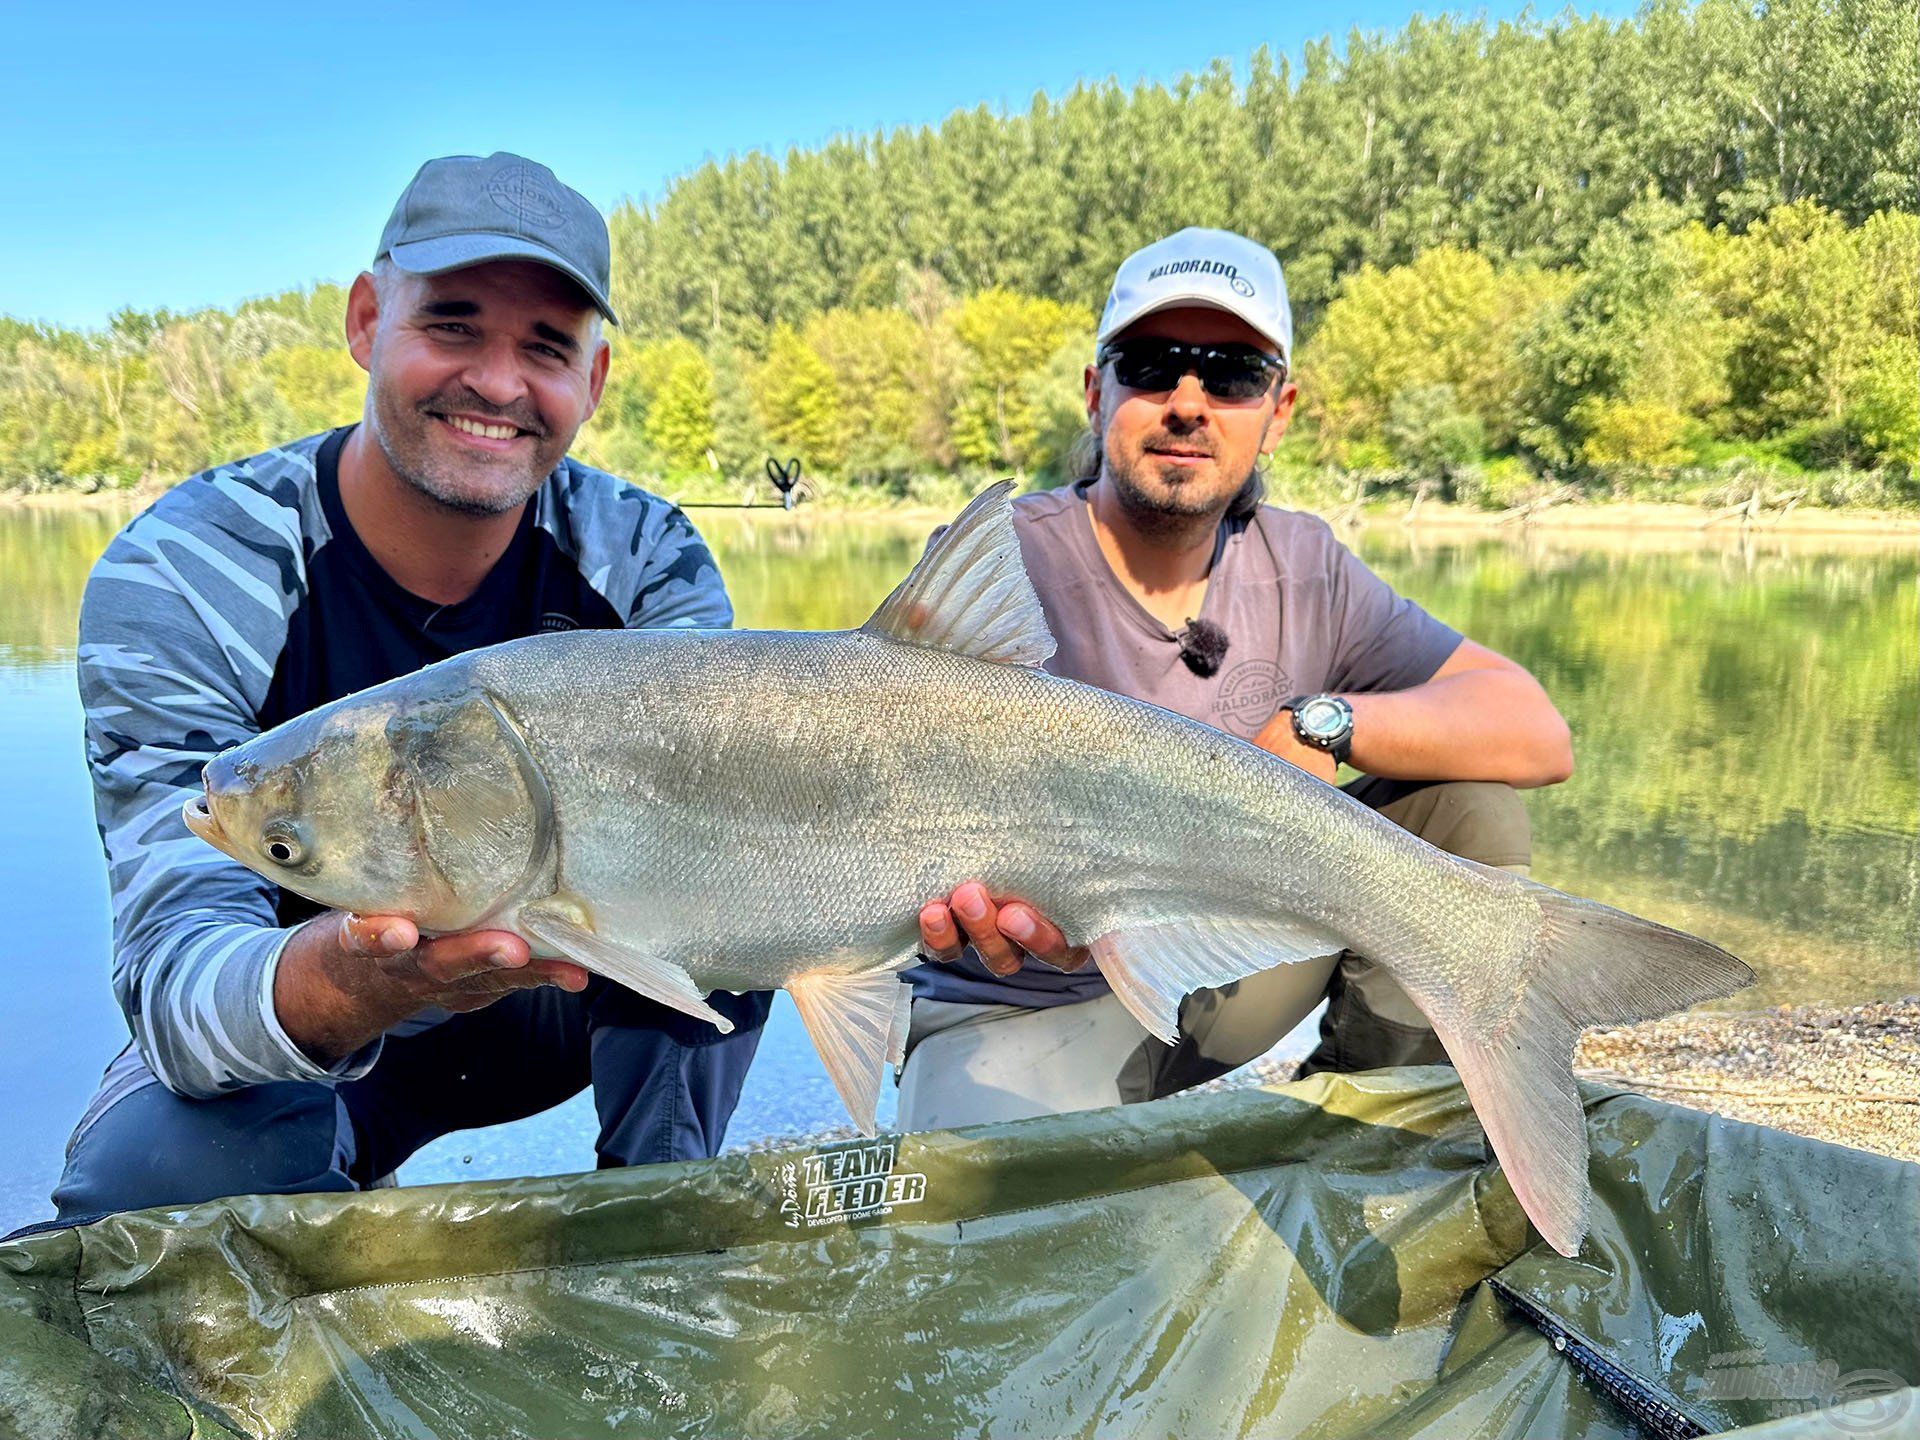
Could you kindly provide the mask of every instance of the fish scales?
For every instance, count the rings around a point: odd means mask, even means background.
[[[1706,941],[1439,851],[1294,766],[1218,729],[1039,670],[1053,643],[1021,561],[1004,483],[975,499],[861,630],[835,633],[587,631],[539,636],[465,654],[303,716],[217,758],[183,817],[192,830],[266,876],[326,906],[410,917],[424,932],[513,928],[537,954],[568,958],[725,1029],[731,1022],[705,1002],[713,990],[788,989],[856,1123],[871,1134],[881,1077],[903,1056],[908,996],[896,973],[914,960],[919,909],[971,879],[1030,902],[1090,952],[1118,999],[1152,1035],[1174,1041],[1182,996],[1281,964],[1350,949],[1388,968],[1435,1025],[1528,1215],[1556,1248],[1574,1254],[1587,1225],[1586,1132],[1569,1062],[1578,1029],[1656,1016],[1751,982],[1747,967]]]
[[[473,659],[473,678],[519,719],[555,796],[563,883],[621,931],[661,942],[676,961],[716,988],[763,988],[816,961],[860,967],[913,952],[918,907],[978,874],[1038,906],[1078,944],[1115,930],[1193,916],[1260,919],[1279,906],[1325,925],[1356,946],[1402,949],[1416,940],[1498,944],[1522,925],[1505,912],[1524,896],[1449,905],[1411,916],[1392,897],[1434,884],[1435,851],[1288,764],[1187,719],[1044,674],[896,644],[864,634],[581,632],[531,646],[506,646]],[[593,676],[585,691],[559,676]]]

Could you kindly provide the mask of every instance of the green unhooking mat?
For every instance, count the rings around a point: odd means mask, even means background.
[[[1920,1168],[1612,1092],[1588,1091],[1596,1224],[1578,1259],[1559,1258],[1531,1234],[1448,1070],[1410,1070],[1219,1094],[1023,1123],[580,1176],[306,1197],[259,1197],[133,1214],[0,1244],[0,1431],[30,1436],[1180,1436],[1425,1437],[1686,1436],[1750,1425],[1767,1437],[1914,1435],[1920,1414]]]

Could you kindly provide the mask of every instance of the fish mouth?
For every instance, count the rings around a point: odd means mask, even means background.
[[[217,817],[213,814],[207,794],[192,795],[184,802],[182,814],[187,828],[195,835],[225,853],[233,854],[231,845]]]

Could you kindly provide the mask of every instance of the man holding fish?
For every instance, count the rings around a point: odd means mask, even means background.
[[[599,401],[609,362],[609,237],[601,215],[544,167],[510,154],[431,160],[409,184],[347,306],[348,346],[370,379],[363,422],[210,471],[180,485],[122,531],[90,577],[78,650],[90,761],[116,916],[113,984],[133,1034],[77,1128],[54,1200],[63,1220],[236,1193],[350,1189],[377,1181],[438,1134],[534,1114],[593,1084],[603,1165],[698,1157],[717,1151],[768,1008],[766,994],[718,997],[734,1033],[651,1002],[568,961],[532,958],[522,936],[484,928],[425,939],[406,916],[325,914],[289,889],[269,885],[181,829],[179,809],[215,753],[329,701],[459,652],[526,635],[600,626],[726,627],[732,611],[709,552],[679,510],[565,455]],[[308,864],[291,832],[268,843],[273,853]]]
[[[1657,1014],[1745,984],[1751,972],[1711,944],[1439,851],[1260,744],[1042,668],[1057,652],[1003,482],[978,495],[861,628],[828,633],[732,632],[679,613],[649,626],[645,600],[697,582],[706,552],[685,535],[664,571],[628,544],[642,576],[613,625],[492,637],[247,734],[221,685],[239,671],[159,675],[175,708],[207,700],[228,736],[197,729],[134,772],[157,785],[121,815],[110,766],[139,743],[126,706],[89,693],[90,738],[106,816],[135,833],[117,889],[135,888],[143,862],[171,860],[167,802],[194,835],[272,885],[325,909],[388,917],[357,937],[350,921],[319,919],[316,961],[283,935],[262,963],[227,963],[256,940],[260,922],[208,943],[174,1006],[202,1024],[192,1058],[234,1088],[258,1084],[220,1026],[253,1023],[348,1115],[335,1136],[374,1147],[326,1170],[334,1189],[381,1175],[445,1117],[419,1099],[437,1081],[497,1080],[510,1054],[558,1089],[565,1065],[510,1040],[479,1052],[436,1015],[418,1085],[353,1047],[398,1044],[394,1021],[434,995],[485,1006],[500,979],[458,990],[477,971],[514,968],[585,992],[593,1080],[607,1049],[614,1095],[666,1095],[638,1127],[603,1104],[603,1159],[652,1158],[606,1140],[669,1136],[695,1072],[694,1116],[722,1124],[735,1096],[719,1063],[655,1077],[630,1065],[647,998],[674,1013],[648,1023],[688,1047],[757,1026],[767,989],[786,989],[858,1127],[872,1134],[882,1078],[904,1059],[912,1008],[900,974],[941,931],[943,895],[971,919],[969,876],[1019,899],[1041,951],[1085,946],[1125,1017],[1170,1048],[1181,1042],[1183,998],[1280,973],[1314,974],[1347,949],[1386,969],[1436,1028],[1530,1217],[1563,1254],[1576,1249],[1587,1226],[1586,1138],[1569,1059],[1579,1027]],[[359,285],[354,353],[373,360],[367,427],[412,483],[388,488],[461,515],[503,514],[502,490],[445,461],[455,435],[541,458],[520,480],[571,494],[584,484],[548,411],[583,421],[606,365],[587,331],[529,313],[517,289],[468,278],[415,298],[391,338]],[[1164,305],[1110,306],[1112,408],[1088,378],[1111,479],[1126,456],[1142,531],[1189,538],[1143,596],[1159,618],[1199,602],[1219,516],[1283,403],[1276,356],[1222,334],[1121,333]],[[1404,631],[1429,662],[1426,697],[1368,714],[1367,767],[1419,776],[1473,708],[1483,749],[1520,752],[1535,784],[1565,772],[1565,731],[1528,676],[1366,584],[1320,545],[1335,612],[1371,617],[1355,634]],[[347,501],[324,518],[412,577],[427,629],[450,604],[444,558]],[[1301,743],[1336,755],[1359,726],[1347,701],[1290,701]],[[1278,298],[1278,276],[1204,255],[1154,266],[1144,281],[1199,275]],[[298,505],[300,485],[255,487],[253,469],[215,489],[232,521]],[[155,670],[145,630],[83,637],[82,664]],[[205,538],[164,528],[188,502],[156,507],[148,549],[176,570],[203,556]],[[566,524],[556,540],[603,597],[622,563]],[[500,207],[546,214],[552,195],[520,172],[485,191]],[[1212,633],[1188,633],[1197,676],[1233,653],[1216,607]],[[1189,376],[1258,423],[1219,427],[1185,394]],[[157,583],[118,541],[93,582]],[[143,1024],[145,988],[122,985],[143,1056],[178,1060]],[[218,895],[206,906],[163,915],[178,931],[220,924]],[[494,966],[437,946],[483,932]],[[141,907],[121,905],[121,947],[145,937]],[[230,662],[258,654],[226,625],[214,633]],[[1415,667],[1344,656],[1334,673]],[[218,868],[235,894],[265,894],[242,872]],[[492,388],[521,365],[558,367],[509,387]],[[369,942],[411,959],[368,966]],[[1153,569],[1121,541],[1109,562]],[[386,345],[397,348],[392,393],[381,378]],[[438,212],[402,202],[394,226]],[[1032,1071],[1013,1046],[999,1074]],[[371,1065],[365,1080],[319,1067]],[[121,1164],[138,1144],[122,1123]],[[1283,644],[1280,663],[1314,673]]]
[[[1016,531],[1058,647],[1048,670],[1162,706],[1241,736],[1331,783],[1342,760],[1365,772],[1347,791],[1413,833],[1454,854],[1524,874],[1530,858],[1528,818],[1515,789],[1558,783],[1573,767],[1567,726],[1524,668],[1461,636],[1388,588],[1315,517],[1263,506],[1258,462],[1284,435],[1295,403],[1291,312],[1280,264],[1270,251],[1235,233],[1190,228],[1143,248],[1120,265],[1084,379],[1090,429],[1076,484],[1015,502]],[[1324,998],[1329,1004],[1308,1072],[1446,1061],[1428,1020],[1387,972],[1351,952],[1275,969],[1185,1001],[1177,1047],[1150,1037],[1048,919],[1018,900],[999,906],[983,884],[970,884],[922,913],[923,949],[940,962],[913,973],[916,996],[900,1114],[905,1129],[974,1123],[1154,1098],[1206,1081],[1267,1051]]]

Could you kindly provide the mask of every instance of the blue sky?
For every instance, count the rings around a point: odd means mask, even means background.
[[[0,62],[0,314],[93,327],[122,305],[187,309],[352,274],[364,265],[396,195],[424,157],[511,149],[540,159],[601,207],[649,195],[711,155],[812,145],[835,133],[929,123],[975,103],[1022,109],[1036,90],[1063,91],[1079,79],[1170,80],[1221,55],[1241,65],[1260,43],[1290,54],[1321,33],[1398,28],[1415,8],[1404,0],[1334,0],[1324,5],[1051,0],[961,6],[900,4],[493,4],[439,7],[397,21],[369,6],[334,2],[289,19],[275,5],[162,7],[98,0],[90,5],[7,4]],[[1579,8],[1626,15],[1631,4],[1590,0]],[[1494,4],[1486,13],[1505,17],[1521,6]]]

